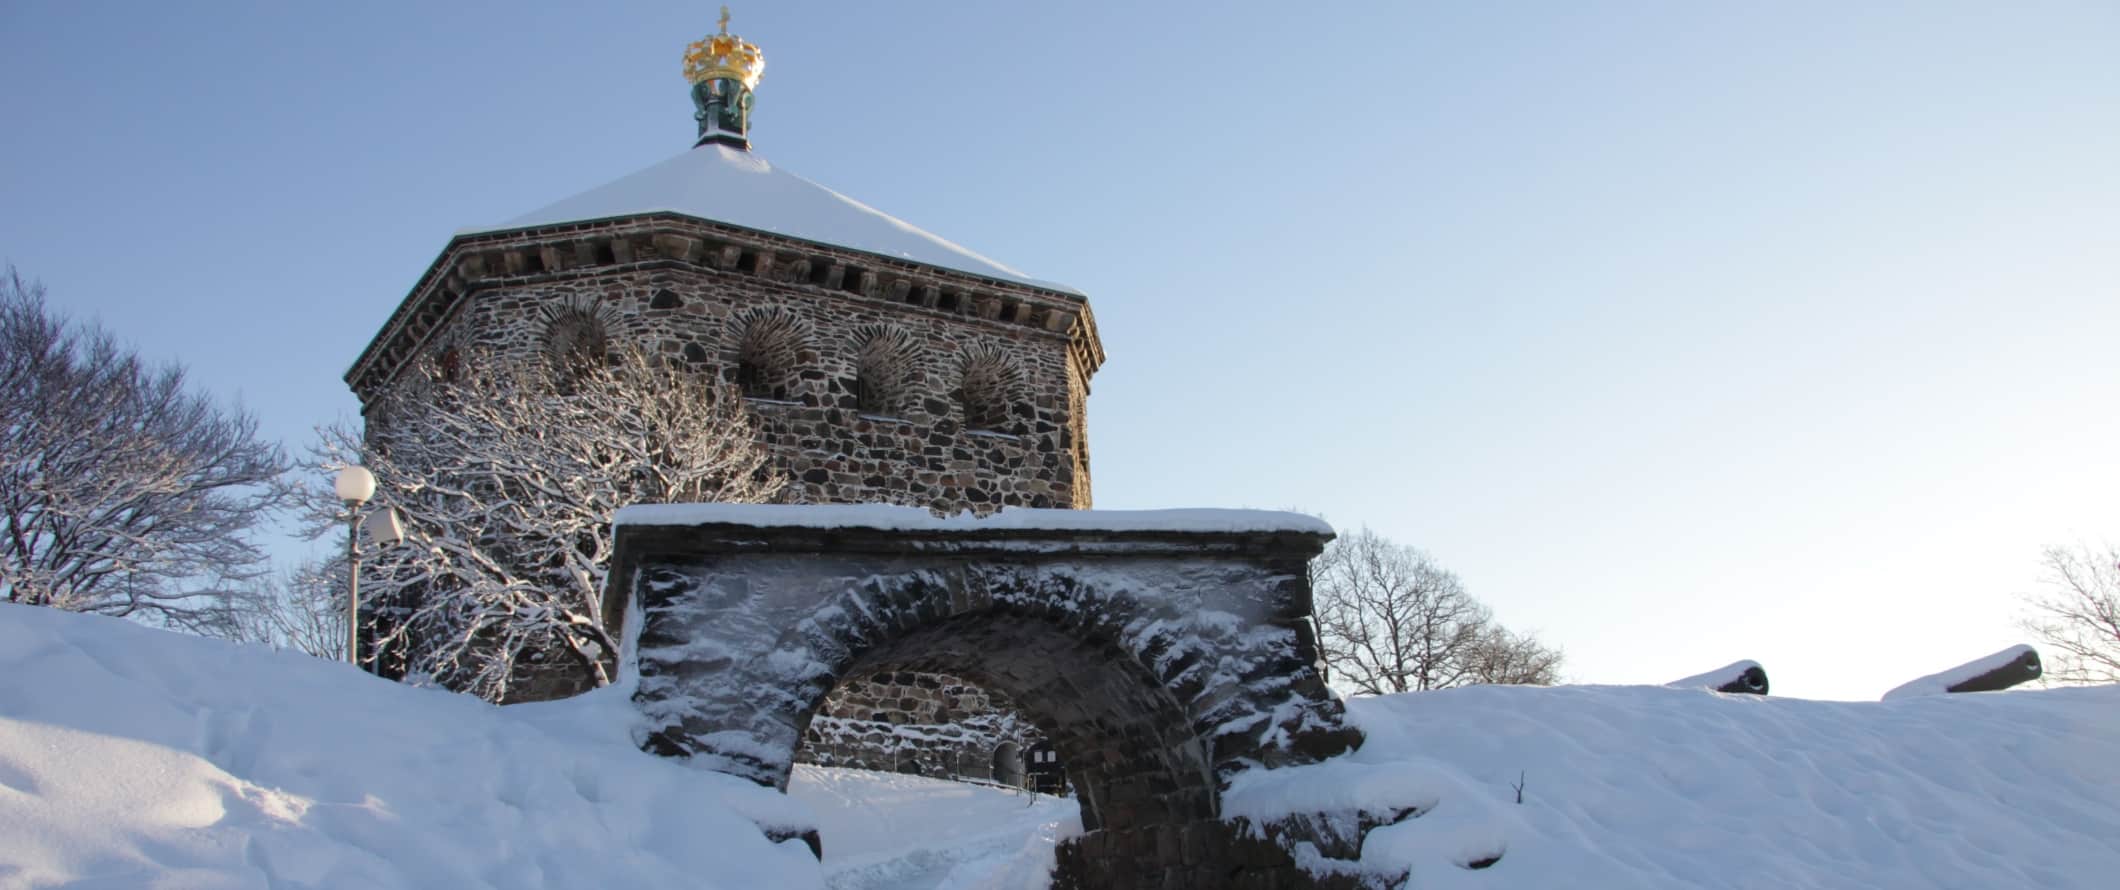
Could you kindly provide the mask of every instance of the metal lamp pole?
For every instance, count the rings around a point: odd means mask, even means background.
[[[348,645],[347,660],[358,667],[358,589],[359,557],[358,542],[361,525],[359,508],[373,496],[376,484],[373,474],[359,465],[349,465],[340,471],[335,481],[336,493],[347,506],[349,518],[348,555],[350,568],[348,600]]]

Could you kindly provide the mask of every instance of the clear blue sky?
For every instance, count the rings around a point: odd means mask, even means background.
[[[2015,595],[2033,588],[2042,546],[2120,538],[2120,8],[2109,3],[841,4],[737,4],[732,29],[766,49],[753,144],[769,160],[1040,277],[1089,293],[1110,355],[1090,405],[1098,506],[1294,506],[1429,549],[1505,619],[1566,648],[1579,682],[1658,682],[1749,656],[1789,695],[1858,698],[2018,641]],[[0,256],[46,282],[58,307],[103,320],[150,355],[184,360],[201,386],[242,400],[291,445],[356,406],[339,377],[456,228],[506,219],[682,151],[692,134],[679,56],[718,11],[704,3],[48,3],[0,4]]]

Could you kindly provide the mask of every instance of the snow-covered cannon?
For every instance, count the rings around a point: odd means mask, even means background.
[[[1884,694],[1883,700],[1916,696],[1952,693],[1998,691],[2041,677],[2044,668],[2034,647],[2020,644],[1958,666],[1908,682]]]
[[[1718,669],[1671,682],[1667,686],[1677,688],[1710,688],[1723,693],[1767,695],[1769,690],[1768,676],[1761,665],[1755,661],[1742,660]]]

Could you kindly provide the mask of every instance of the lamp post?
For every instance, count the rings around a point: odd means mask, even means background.
[[[376,486],[374,475],[365,468],[358,465],[348,465],[341,470],[335,480],[335,492],[347,506],[349,517],[348,556],[350,568],[348,602],[348,645],[347,660],[358,667],[358,584],[359,562],[358,540],[361,524],[359,508],[373,496]]]

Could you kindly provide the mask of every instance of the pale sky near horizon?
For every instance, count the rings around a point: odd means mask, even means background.
[[[1296,507],[1427,549],[1511,625],[1565,648],[1574,682],[1662,682],[1747,657],[1765,663],[1779,695],[1856,699],[2027,639],[2013,624],[2045,546],[2120,540],[2120,349],[2120,7],[2107,3],[894,4],[781,2],[733,5],[732,29],[765,49],[753,146],[774,163],[1003,262],[1089,294],[1109,355],[1089,404],[1098,507]],[[456,229],[507,219],[681,152],[693,134],[679,57],[716,19],[710,3],[0,3],[0,258],[47,285],[54,306],[102,321],[151,356],[185,361],[199,386],[242,401],[291,446],[356,407],[340,376]]]

